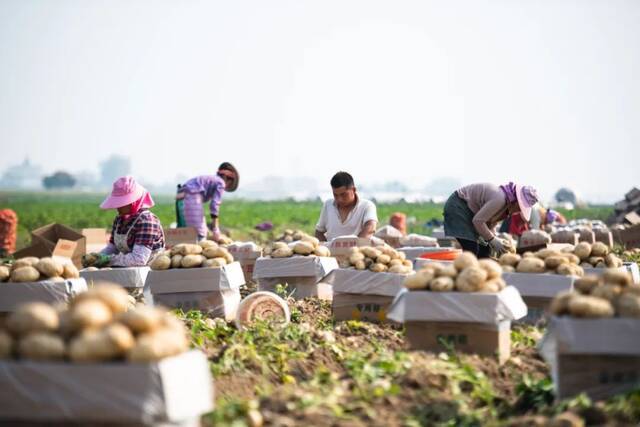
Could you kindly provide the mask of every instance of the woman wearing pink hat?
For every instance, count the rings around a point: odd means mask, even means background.
[[[111,195],[99,206],[103,209],[117,209],[118,213],[113,223],[111,237],[107,246],[100,252],[98,262],[93,265],[100,266],[114,266],[123,267],[147,265],[156,253],[164,249],[164,233],[159,219],[149,210],[154,204],[149,192],[131,176],[124,176],[114,182]]]
[[[213,236],[213,240],[217,241],[220,237],[219,220],[219,208],[222,201],[222,196],[225,191],[232,192],[236,190],[239,184],[239,174],[236,168],[230,163],[224,162],[219,167],[216,175],[205,175],[195,177],[189,180],[181,186],[178,197],[184,197],[184,217],[185,225],[196,228],[200,240],[205,239],[208,233],[207,225],[204,216],[204,209],[203,204],[209,201],[212,224],[211,228]]]
[[[517,212],[528,222],[530,218],[532,209],[538,200],[537,192],[533,187],[517,185],[511,182],[500,186],[488,183],[473,184],[460,188],[451,195],[444,206],[444,221],[445,235],[456,238],[463,250],[472,252],[481,259],[491,256],[492,249],[499,255],[506,252],[505,243],[494,235],[493,230],[498,222]]]

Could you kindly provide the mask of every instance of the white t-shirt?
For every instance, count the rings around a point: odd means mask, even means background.
[[[359,235],[367,222],[371,220],[378,222],[376,207],[374,203],[365,199],[358,199],[356,205],[348,215],[344,223],[341,221],[340,214],[333,199],[329,199],[324,203],[319,220],[316,226],[316,230],[324,233],[328,242],[339,236],[352,235]]]

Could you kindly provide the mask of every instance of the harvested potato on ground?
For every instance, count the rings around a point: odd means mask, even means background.
[[[506,253],[502,255],[501,255],[499,259],[499,263],[504,266],[506,265],[510,266],[515,267],[522,258],[520,255],[511,253]]]
[[[0,360],[10,358],[12,354],[13,350],[13,339],[10,334],[3,330],[0,330]]]
[[[12,313],[8,317],[6,321],[6,327],[11,333],[17,336],[23,336],[31,333],[40,332],[48,332],[55,331],[59,326],[59,319],[57,311],[51,306],[47,304],[39,302],[34,302],[21,305]]]
[[[293,250],[288,247],[284,248],[276,249],[275,250],[271,252],[271,257],[274,258],[284,258],[291,257],[293,254]]]
[[[170,268],[181,268],[181,263],[183,256],[179,254],[178,254],[171,256],[171,261]]]
[[[118,316],[116,320],[124,324],[136,334],[141,333],[147,333],[155,331],[162,323],[165,313],[161,310],[157,308],[145,306],[138,306],[133,310],[131,310]]]
[[[300,241],[295,244],[293,250],[294,254],[304,255],[308,255],[312,254],[315,248],[314,247],[312,243],[308,242]]]
[[[316,256],[323,257],[330,257],[331,255],[330,249],[325,246],[320,245],[315,248],[314,253]]]
[[[109,323],[113,319],[113,314],[109,306],[102,301],[96,298],[92,298],[90,299],[85,299],[73,304],[69,318],[72,328],[77,331],[87,329],[94,329],[99,328]]]
[[[600,281],[599,277],[592,275],[588,275],[583,277],[579,278],[574,281],[574,288],[578,290],[581,293],[586,295],[590,294],[595,287],[599,286]]]
[[[465,292],[478,292],[483,284],[487,279],[487,272],[483,269],[478,266],[472,266],[466,268],[459,273],[456,279],[455,287],[458,291]]]
[[[592,248],[590,243],[586,242],[580,242],[575,248],[573,253],[577,256],[583,261],[588,259],[591,255]]]
[[[27,266],[17,268],[11,272],[10,281],[13,282],[20,283],[33,282],[38,281],[40,277],[40,273],[33,267]]]
[[[541,259],[531,256],[533,257],[527,257],[522,259],[518,264],[516,268],[516,272],[521,273],[541,273],[545,272],[545,262]]]
[[[35,267],[43,276],[48,277],[57,277],[63,275],[64,268],[62,264],[49,257],[44,257],[46,258],[41,258]]]
[[[11,273],[9,267],[2,265],[4,266],[0,266],[0,282],[3,282],[9,279]]]
[[[203,262],[206,258],[204,256],[196,254],[189,254],[182,257],[181,264],[182,268],[196,268],[201,266]]]
[[[18,352],[21,357],[27,359],[40,361],[59,360],[63,359],[66,351],[63,339],[57,335],[47,332],[36,332],[23,337],[18,343]]]
[[[487,276],[488,280],[495,279],[501,277],[503,271],[501,266],[497,262],[490,259],[483,259],[479,261],[479,266],[487,272]]]
[[[568,302],[568,309],[571,316],[587,318],[604,318],[613,317],[614,311],[612,304],[607,300],[592,296],[587,296],[578,294],[574,294]]]
[[[71,304],[72,309],[79,303],[86,300],[96,299],[106,304],[113,314],[125,312],[129,309],[130,302],[128,292],[118,285],[112,284],[113,285],[104,284],[99,286],[96,286],[85,292],[78,294]]]
[[[504,281],[501,277],[495,277],[497,278],[490,279],[483,283],[479,290],[480,292],[487,293],[498,293],[506,287],[506,283]]]
[[[69,355],[72,360],[78,362],[97,362],[110,360],[122,356],[135,345],[135,341],[134,336],[126,326],[118,323],[114,323],[105,327],[104,329],[97,331],[90,330],[82,333],[71,341],[69,349]]]
[[[453,278],[446,276],[440,276],[430,281],[429,286],[429,290],[437,292],[450,292],[454,290],[455,283]]]
[[[172,260],[168,256],[164,255],[157,255],[153,260],[150,265],[151,269],[154,270],[166,270],[170,268]]]
[[[617,312],[620,317],[627,317],[640,318],[640,295],[633,293],[629,292],[625,292],[617,298],[616,306]]]
[[[625,287],[630,286],[634,283],[631,276],[628,272],[611,269],[608,269],[603,272],[602,278],[604,283],[617,284]]]
[[[550,312],[556,316],[569,315],[569,302],[576,294],[569,291],[565,291],[559,293],[555,296],[551,302],[550,307]]]
[[[591,249],[591,256],[600,257],[604,257],[609,253],[609,249],[607,245],[601,242],[594,242]]]
[[[376,272],[383,272],[387,271],[388,267],[385,265],[381,263],[373,263],[369,268],[371,271]]]
[[[182,353],[188,349],[189,344],[185,334],[169,328],[164,328],[151,333],[140,335],[137,340],[133,348],[130,349],[127,355],[128,360],[132,362],[151,362]]]
[[[457,271],[460,272],[469,267],[473,267],[478,265],[478,261],[475,255],[470,252],[463,252],[455,259],[453,264]]]
[[[425,269],[419,271],[412,275],[407,276],[404,281],[404,287],[410,290],[422,290],[427,289],[429,283],[435,276],[433,270]]]
[[[72,264],[66,264],[63,266],[63,270],[62,277],[65,279],[73,279],[78,278],[80,277],[78,269]]]

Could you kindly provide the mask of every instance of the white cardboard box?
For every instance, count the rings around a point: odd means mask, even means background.
[[[337,260],[333,257],[299,256],[294,256],[287,258],[259,258],[256,262],[254,269],[254,278],[258,284],[258,291],[274,291],[278,284],[287,285],[287,292],[297,299],[315,296],[325,299],[332,299],[331,287],[324,283],[318,283],[329,273],[338,268]]]
[[[625,262],[623,266],[616,269],[616,270],[628,272],[632,277],[634,284],[640,284],[640,271],[637,263],[631,262]],[[585,275],[590,274],[601,276],[606,269],[602,268],[584,268]]]
[[[115,362],[98,364],[76,364],[65,362],[0,361],[0,416],[0,420],[9,421],[135,424],[154,425],[165,423],[180,423],[199,418],[202,414],[213,410],[213,382],[206,356],[199,351],[192,350],[186,353],[149,364]]]
[[[376,273],[366,270],[344,269],[337,269],[330,272],[323,280],[323,282],[332,285],[334,294],[341,293],[371,295],[377,295],[394,297],[403,289],[403,285],[406,275],[391,273]]]
[[[143,288],[148,274],[151,270],[150,267],[130,267],[118,268],[114,267],[109,270],[88,271],[84,270],[80,271],[80,276],[86,280],[88,288],[94,285],[116,284],[126,288]]]
[[[560,292],[572,290],[575,277],[555,274],[543,273],[503,273],[502,277],[508,285],[515,287],[523,297],[545,297],[552,298]]]
[[[0,284],[0,312],[12,312],[19,306],[25,303],[32,302],[42,302],[52,304],[63,302],[67,302],[74,296],[87,290],[87,285],[85,279],[80,278],[76,279],[70,279],[60,282],[45,281],[24,283],[4,283]]]

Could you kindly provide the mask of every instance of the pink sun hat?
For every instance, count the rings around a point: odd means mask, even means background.
[[[538,195],[536,189],[530,186],[523,185],[525,186],[516,185],[516,195],[517,201],[521,211],[521,214],[526,221],[530,220],[532,208],[538,201]]]
[[[120,178],[119,178],[114,182],[112,191],[110,196],[105,199],[99,207],[103,209],[115,209],[129,205],[143,198],[143,196],[148,195],[147,190],[142,185],[138,184],[132,176],[125,176]]]

